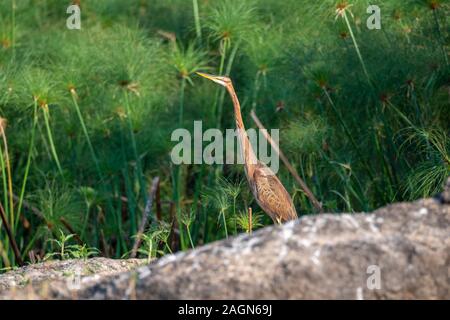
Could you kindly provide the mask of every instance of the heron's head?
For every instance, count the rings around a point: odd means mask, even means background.
[[[203,77],[221,85],[225,87],[229,86],[231,83],[231,82],[230,78],[223,76],[219,76],[203,73],[197,72],[197,74]]]

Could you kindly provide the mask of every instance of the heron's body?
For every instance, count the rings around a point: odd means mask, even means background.
[[[271,217],[274,222],[279,223],[291,220],[297,219],[297,214],[291,198],[289,194],[276,176],[265,164],[258,162],[254,171],[253,177],[248,179],[252,192],[259,206]]]
[[[240,104],[232,84],[231,80],[227,77],[216,76],[199,73],[199,75],[218,83],[227,89],[233,101],[236,124],[239,134],[241,150],[244,157],[245,168],[246,176],[253,194],[258,204],[272,219],[276,223],[280,223],[291,220],[297,219],[297,214],[294,206],[291,197],[273,171],[263,163],[258,161],[254,151],[251,145],[244,126],[241,114]]]

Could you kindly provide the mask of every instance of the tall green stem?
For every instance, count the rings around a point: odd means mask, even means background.
[[[50,145],[51,152],[53,156],[59,172],[63,177],[63,173],[57,153],[55,146],[51,129],[49,121],[49,115],[48,106],[44,106],[43,109],[44,119],[47,132],[48,138]]]
[[[371,179],[373,180],[373,175],[369,165],[365,161],[362,153],[346,124],[342,116],[338,110],[331,97],[325,87],[323,90],[328,99],[328,100],[334,111],[344,131],[348,137],[356,152],[361,160],[364,164]]]
[[[100,167],[99,161],[93,146],[92,142],[88,133],[87,128],[78,103],[77,98],[75,91],[70,91],[71,95],[74,106],[81,126],[91,154],[94,164],[96,168],[97,174],[100,181],[100,188],[102,192],[106,192],[105,180]],[[107,205],[107,209],[111,212],[115,211],[114,210],[114,206],[111,200],[108,196],[106,201]],[[89,209],[85,221],[85,225],[82,232],[82,239],[84,234],[86,225],[88,221],[89,217]]]
[[[222,213],[222,215],[224,227],[225,235],[227,239],[228,237],[228,232],[226,220],[225,213],[225,211],[222,211],[221,215]]]
[[[82,115],[74,92],[71,92],[71,95],[73,103],[75,107],[76,112],[86,140],[93,160],[98,174],[101,181],[103,179],[100,168],[98,159],[95,152],[89,135]]]
[[[350,24],[349,20],[345,11],[344,10],[343,16],[350,34],[357,54],[361,64],[366,77],[370,85],[371,84],[372,85],[365,63],[363,59],[357,42]]]
[[[6,167],[7,179],[8,188],[9,200],[9,211],[11,222],[11,226],[15,227],[14,226],[14,222],[15,218],[14,213],[13,190],[12,181],[11,162],[9,156],[8,145],[6,136],[5,129],[4,127],[0,127],[0,134],[2,138],[4,147],[5,160],[5,164],[2,163],[2,167],[4,166]],[[2,159],[3,157],[3,152],[1,155]]]
[[[221,58],[219,68],[219,75],[222,75],[223,73],[228,46],[228,41],[226,40],[222,40],[221,43],[221,48],[220,52],[221,54]],[[216,92],[213,108],[215,116],[216,116],[216,122],[219,128],[220,128],[221,115],[220,114],[221,110],[218,110],[219,100],[222,89],[223,88],[218,88]]]
[[[0,144],[0,164],[2,176],[3,194],[4,200],[3,198],[4,204],[4,208],[7,216],[10,216],[9,204],[8,197],[9,192],[8,191],[7,175],[6,171],[6,167],[3,156],[3,149]]]
[[[173,183],[173,199],[176,206],[176,218],[178,222],[179,230],[180,242],[182,250],[188,249],[185,241],[183,228],[182,229],[181,212],[181,166],[176,164],[173,169],[173,173],[172,177]],[[179,100],[179,121],[178,125],[180,129],[183,125],[184,117],[184,106],[185,94],[186,78],[183,77],[181,81]],[[189,238],[190,236],[188,231]]]
[[[143,178],[143,172],[140,158],[139,157],[137,150],[137,146],[132,124],[131,119],[131,112],[129,102],[128,93],[125,93],[125,102],[127,113],[128,124],[129,128],[130,138],[132,143],[132,147],[136,163],[136,164],[138,179],[140,186],[141,195],[145,204],[147,201],[146,184],[144,179]]]
[[[180,183],[181,177],[180,166],[176,164],[172,171],[173,197],[174,202],[176,206],[175,211],[176,209],[176,218],[178,223],[179,229],[179,234],[181,249],[183,250],[187,249],[187,247],[184,236],[184,231],[182,226],[181,207]]]
[[[253,92],[252,105],[252,110],[256,110],[258,93],[260,85],[259,84],[259,80],[261,72],[259,71],[257,71],[254,82]]]
[[[442,35],[441,29],[437,13],[437,9],[433,9],[433,14],[435,22],[438,35],[440,44],[440,46],[444,59],[446,66],[450,65],[449,64],[448,57],[445,48],[445,41]]]
[[[233,217],[235,224],[234,222],[235,234],[239,233],[238,232],[237,229],[237,225],[236,208],[236,197],[233,197]]]
[[[186,82],[186,78],[183,77],[181,81],[180,93],[179,108],[179,127],[181,128],[182,125],[184,120],[184,99]]]
[[[127,168],[124,168],[123,171],[124,181],[125,185],[126,193],[128,200],[127,204],[130,215],[130,227],[131,235],[135,235],[137,233],[136,218],[136,209],[137,205],[136,200],[134,196],[132,187],[132,183],[130,183],[130,179]]]
[[[403,120],[410,126],[415,129],[417,129],[417,127],[411,122],[407,116],[403,113],[394,105],[390,102],[388,102],[388,104]]]
[[[199,13],[198,0],[193,0],[193,8],[195,24],[197,40],[199,41],[199,44],[201,44],[202,40],[202,34],[200,20]]]
[[[323,88],[323,92],[324,92],[330,104],[340,123],[344,131],[350,140],[350,141],[357,152],[360,156],[362,156],[358,146],[355,141],[343,118],[341,114],[337,109],[337,108],[328,92],[326,88]]]
[[[31,161],[34,145],[35,139],[35,135],[37,124],[37,101],[38,100],[34,99],[33,122],[28,153],[24,176],[20,193],[17,211],[18,218],[20,215],[26,188],[26,185],[28,180],[29,170],[31,165]],[[14,229],[16,229],[19,219],[18,219],[17,220]]]
[[[12,0],[11,3],[11,11],[12,9],[11,16],[11,24],[12,22],[11,31],[11,41],[12,53],[13,61],[15,58],[15,24],[16,16],[15,18],[16,4],[16,0]]]
[[[87,202],[86,205],[86,212],[85,217],[83,223],[82,229],[80,234],[80,238],[83,239],[84,239],[85,233],[87,228],[88,220],[89,222],[90,211],[91,209],[89,204]]]
[[[229,76],[235,58],[239,47],[239,42],[237,42],[230,54],[230,56],[228,60],[225,72],[225,76]],[[221,128],[222,117],[224,100],[225,95],[226,91],[225,90],[221,90],[220,95],[220,97],[218,105],[218,113],[217,128]],[[223,70],[223,65],[222,68]]]
[[[195,247],[192,239],[190,230],[189,225],[186,225],[186,228],[188,236],[189,241],[192,248],[193,249],[195,249]]]

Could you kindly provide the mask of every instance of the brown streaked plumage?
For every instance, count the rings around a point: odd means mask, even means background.
[[[236,124],[239,134],[241,148],[244,159],[246,176],[253,194],[258,204],[272,219],[276,223],[280,223],[291,220],[297,219],[297,214],[291,198],[289,194],[272,170],[263,163],[258,160],[248,138],[243,122],[241,113],[240,104],[234,89],[231,79],[227,77],[210,75],[203,73],[196,73],[201,76],[213,81],[225,87],[229,93],[233,101]]]

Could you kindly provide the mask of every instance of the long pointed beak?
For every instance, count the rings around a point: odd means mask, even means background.
[[[216,80],[216,76],[209,74],[198,72],[196,72],[198,75],[203,77],[212,81],[215,81]]]
[[[210,80],[222,86],[227,87],[228,83],[229,82],[225,81],[225,77],[214,75],[199,72],[195,72],[200,76]]]

